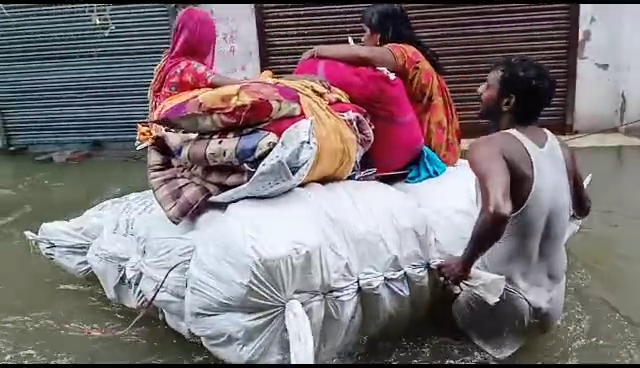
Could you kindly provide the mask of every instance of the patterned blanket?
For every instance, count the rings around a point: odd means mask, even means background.
[[[211,203],[227,203],[250,197],[265,197],[278,195],[301,184],[345,179],[355,170],[356,164],[373,142],[373,132],[366,113],[360,107],[350,104],[345,94],[338,90],[328,90],[316,83],[308,81],[283,81],[267,78],[263,81],[254,81],[227,87],[197,90],[177,95],[164,101],[154,113],[149,125],[152,133],[138,140],[148,140],[148,180],[156,198],[170,220],[176,223],[197,215]]]

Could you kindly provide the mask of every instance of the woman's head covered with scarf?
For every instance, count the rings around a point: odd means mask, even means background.
[[[212,16],[208,11],[194,7],[189,7],[179,13],[176,19],[171,45],[169,49],[165,52],[161,61],[155,69],[154,76],[149,89],[149,105],[150,113],[152,113],[161,101],[156,101],[156,97],[161,91],[167,77],[170,72],[183,61],[190,60],[202,64],[209,69],[213,69],[215,56],[216,34],[216,23]]]

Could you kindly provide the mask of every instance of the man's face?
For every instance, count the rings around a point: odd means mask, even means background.
[[[498,129],[497,125],[502,115],[502,106],[499,91],[501,72],[497,70],[489,73],[485,82],[477,89],[480,96],[480,104],[479,119],[488,120],[493,131]]]

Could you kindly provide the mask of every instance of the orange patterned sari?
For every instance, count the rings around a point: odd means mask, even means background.
[[[460,157],[460,129],[458,116],[451,95],[444,79],[438,75],[430,64],[418,50],[411,46],[403,44],[388,44],[384,46],[392,52],[398,65],[397,73],[404,83],[416,113],[421,122],[426,144],[449,166],[455,165]]]

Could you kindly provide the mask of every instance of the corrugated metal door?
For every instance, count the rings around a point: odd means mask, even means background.
[[[542,124],[562,134],[569,129],[573,112],[573,88],[575,81],[575,49],[577,38],[577,4],[537,4],[445,5],[405,4],[406,9],[419,36],[438,52],[446,71],[445,75],[459,112],[464,137],[474,137],[486,133],[486,123],[479,121],[477,117],[479,99],[476,90],[485,78],[492,62],[501,56],[523,54],[533,57],[547,65],[558,82],[556,98],[541,118]],[[271,69],[277,73],[291,73],[301,53],[316,45],[347,42],[347,35],[359,39],[363,32],[360,22],[361,12],[370,4],[336,5],[286,4],[260,4],[257,13],[262,48],[261,53],[262,69]]]
[[[70,4],[66,5],[4,5],[6,13],[0,12],[0,106],[4,119],[6,138],[10,146],[27,146],[49,144],[81,143],[96,141],[133,141],[135,137],[136,123],[147,116],[147,89],[155,67],[169,42],[170,30],[168,6],[160,4],[116,5]]]

